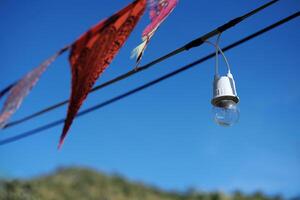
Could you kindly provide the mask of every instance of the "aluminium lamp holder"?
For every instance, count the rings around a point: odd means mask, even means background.
[[[222,76],[216,75],[214,76],[213,93],[213,97],[211,101],[212,105],[218,107],[224,107],[227,106],[222,104],[224,104],[224,100],[231,100],[235,102],[236,104],[239,102],[239,98],[237,95],[235,84],[235,82],[233,76],[230,72],[230,71],[226,74],[228,75]]]

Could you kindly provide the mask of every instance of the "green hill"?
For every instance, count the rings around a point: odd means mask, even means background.
[[[269,197],[265,196],[261,193],[256,193],[246,196],[239,192],[237,192],[230,196],[215,192],[216,193],[209,193],[199,192],[192,190],[183,193],[177,192],[166,192],[154,187],[146,186],[141,183],[127,181],[126,179],[118,175],[108,176],[90,169],[74,168],[66,168],[58,170],[53,174],[30,180],[22,180],[0,181],[0,199],[3,200],[77,200],[75,199],[84,200],[232,200],[278,200],[282,198],[278,197]]]

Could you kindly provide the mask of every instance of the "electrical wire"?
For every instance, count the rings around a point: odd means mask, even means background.
[[[5,88],[1,91],[0,92],[0,99],[7,93],[11,90],[10,89],[17,83],[14,83],[10,85]]]
[[[215,51],[216,51],[216,55],[215,68],[215,76],[219,76],[219,48],[216,48]],[[220,37],[221,37],[221,33],[219,34],[218,34],[216,42],[217,47],[219,47]]]
[[[108,81],[94,88],[89,92],[97,91],[112,84],[122,80],[131,76],[138,73],[150,68],[159,63],[184,51],[186,51],[199,46],[203,44],[206,40],[227,30],[238,24],[249,17],[279,1],[280,0],[273,0],[253,10],[242,16],[236,18],[224,24],[210,32],[194,40],[175,50],[149,63],[141,67],[136,68],[111,80]],[[7,124],[3,129],[5,129],[19,124],[39,116],[45,113],[67,104],[70,101],[66,100],[41,110],[30,115],[24,117],[18,120],[13,121]]]
[[[222,55],[225,61],[227,67],[228,73],[231,73],[231,68],[229,64],[228,60],[226,56],[220,47],[219,42],[220,44],[221,33],[220,33],[217,38],[216,44],[216,48],[218,48],[215,50],[219,51]],[[218,52],[216,53],[220,54]],[[219,64],[218,67],[219,69]],[[218,56],[217,57],[218,59]]]
[[[209,59],[215,57],[215,52],[214,52],[204,57],[189,64],[169,73],[163,76],[145,84],[127,92],[99,104],[87,109],[80,112],[76,117],[82,116],[118,101],[136,93],[148,88],[170,78],[196,66],[197,65],[204,62]],[[297,12],[275,23],[256,32],[250,35],[231,44],[222,49],[223,53],[238,46],[257,37],[274,29],[300,16],[300,12]],[[55,121],[39,127],[5,139],[0,140],[0,146],[6,145],[37,134],[63,123],[65,119],[61,119]]]
[[[218,62],[219,52],[220,52],[226,64],[228,71],[228,73],[231,73],[230,66],[227,58],[222,50],[218,44],[218,43],[215,44],[209,41],[207,41],[205,42],[215,47],[216,51],[215,49],[216,53],[215,52],[216,56],[216,61],[215,72],[215,76],[219,76],[219,60]]]

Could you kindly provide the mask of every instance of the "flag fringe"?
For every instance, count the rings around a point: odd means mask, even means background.
[[[132,50],[131,55],[131,59],[132,59],[136,58],[138,62],[139,59],[142,55],[147,45],[147,40],[144,40],[142,43]]]

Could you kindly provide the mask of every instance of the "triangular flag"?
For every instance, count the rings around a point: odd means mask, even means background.
[[[20,106],[24,99],[35,85],[37,83],[41,76],[44,72],[55,59],[69,48],[70,47],[66,47],[61,50],[51,57],[49,58],[33,70],[27,74],[21,79],[18,82],[3,90],[3,94],[7,92],[8,92],[8,96],[5,102],[1,112],[0,115],[0,128],[6,127],[5,126],[9,119],[17,110]]]
[[[95,82],[109,65],[119,50],[121,48],[143,14],[147,4],[147,0],[136,0],[120,11],[92,28],[78,39],[72,46],[70,57],[71,68],[72,72],[72,90],[67,116],[60,139],[59,148],[61,147],[74,118]]]

